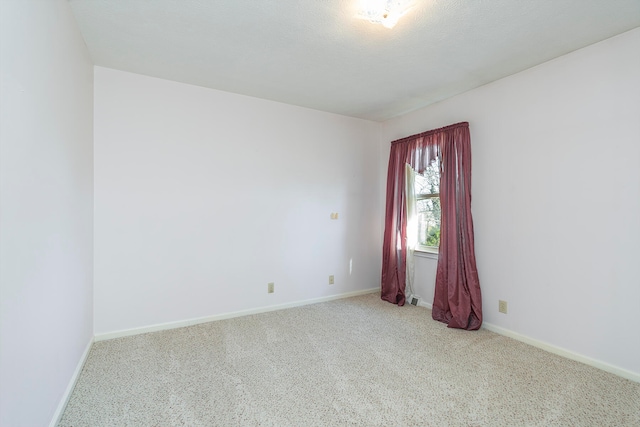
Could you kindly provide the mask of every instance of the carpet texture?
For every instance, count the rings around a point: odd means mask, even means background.
[[[58,426],[555,426],[640,426],[640,384],[484,330],[473,332],[448,329],[445,325],[432,320],[430,310],[412,306],[400,307],[381,301],[376,293],[358,297],[95,343]]]

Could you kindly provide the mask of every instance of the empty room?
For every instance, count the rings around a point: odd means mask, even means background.
[[[0,0],[0,426],[640,426],[640,0],[377,0]]]

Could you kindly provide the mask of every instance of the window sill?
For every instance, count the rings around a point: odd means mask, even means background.
[[[421,249],[415,249],[414,252],[414,256],[431,259],[437,260],[438,258],[438,252],[436,251],[429,251]]]

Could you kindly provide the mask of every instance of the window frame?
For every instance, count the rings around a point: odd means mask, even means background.
[[[429,246],[423,245],[418,242],[415,249],[416,252],[420,252],[424,254],[435,255],[436,259],[439,252],[439,247],[433,246]],[[417,193],[416,191],[415,198],[416,202],[423,200],[426,200],[436,198],[440,199],[440,193]]]

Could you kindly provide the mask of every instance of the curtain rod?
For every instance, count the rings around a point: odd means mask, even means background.
[[[391,142],[391,145],[404,142],[408,140],[414,139],[431,135],[437,133],[454,129],[460,127],[468,127],[470,123],[466,122],[461,122],[440,128],[427,131],[417,134],[401,138],[402,139],[395,140]]]

